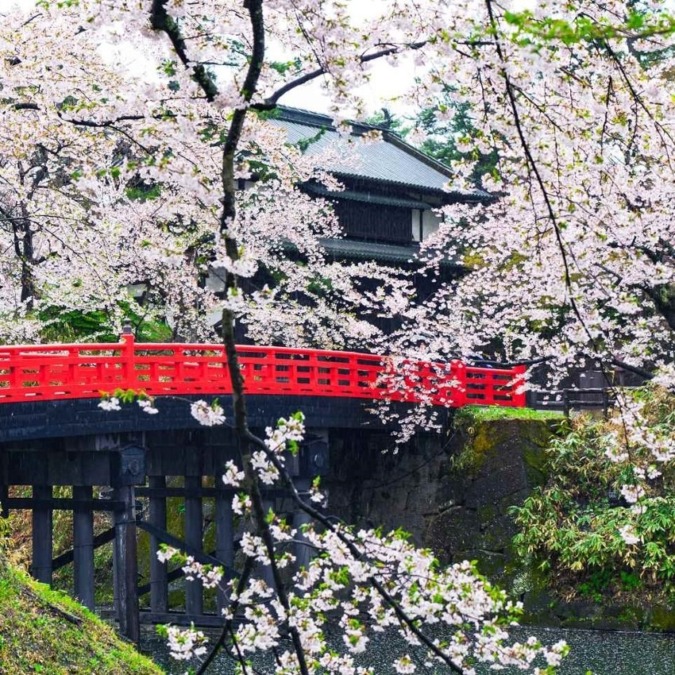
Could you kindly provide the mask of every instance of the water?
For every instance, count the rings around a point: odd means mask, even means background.
[[[551,644],[564,639],[571,647],[571,652],[557,672],[561,675],[585,675],[589,670],[595,675],[675,675],[675,634],[663,634],[565,629],[549,629],[521,627],[511,631],[515,639],[522,640],[533,634],[546,644]],[[394,671],[386,661],[401,642],[394,636],[386,635],[374,638],[359,665],[372,665],[377,675],[393,675]],[[142,648],[171,673],[184,673],[186,668],[171,663],[164,645],[156,636],[146,635]],[[231,675],[234,671],[231,660],[221,655],[210,671],[214,675]],[[417,673],[440,675],[450,671],[436,666],[427,670],[419,664]],[[273,673],[270,661],[262,661],[256,665],[260,673]],[[501,673],[505,675],[521,675],[522,671],[512,669],[500,671],[481,670],[481,673]]]

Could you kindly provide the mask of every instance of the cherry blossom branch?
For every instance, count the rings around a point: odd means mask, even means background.
[[[670,156],[667,150],[668,146],[664,139],[664,135],[674,144],[675,140],[669,130],[658,120],[654,116],[640,95],[636,90],[623,64],[618,56],[611,46],[608,41],[604,41],[603,45],[613,60],[629,90],[632,97],[636,104],[646,113],[648,117],[654,124],[658,132],[667,156],[669,165],[672,167]]]
[[[208,101],[212,102],[218,94],[218,90],[213,78],[202,64],[192,65],[187,55],[187,49],[185,41],[175,20],[166,11],[166,0],[153,0],[150,12],[151,24],[153,29],[166,33],[170,40],[174,51],[184,66],[192,69],[193,78],[205,94]]]
[[[275,107],[280,98],[294,89],[311,81],[329,72],[324,65],[319,67],[287,83],[281,87],[265,100],[263,104],[252,107],[261,110],[267,110]],[[425,41],[416,42],[403,45],[394,45],[373,53],[360,57],[360,63],[363,64],[397,53],[409,50],[414,51],[422,48],[429,43]]]
[[[240,598],[247,585],[254,568],[254,559],[249,557],[245,557],[244,567],[238,581],[235,596],[230,605],[230,614],[227,618],[218,639],[214,644],[206,659],[200,666],[197,675],[203,675],[216,657],[219,651],[225,644],[229,633],[231,633],[233,624],[240,606]],[[245,667],[245,661],[235,641],[235,647],[239,656],[240,663]]]
[[[249,432],[247,439],[262,449],[269,460],[276,468],[290,492],[293,500],[299,508],[316,521],[335,534],[348,549],[355,559],[359,560],[363,559],[363,553],[335,526],[333,522],[319,511],[304,501],[283,464],[279,461],[274,452],[270,451],[263,440]],[[459,667],[418,628],[415,621],[402,609],[400,605],[374,576],[370,574],[368,581],[393,610],[398,618],[429,650],[450,667],[453,672],[462,674],[463,670]]]
[[[495,35],[495,46],[502,65],[501,74],[504,80],[507,95],[512,112],[515,127],[529,166],[532,170],[542,194],[549,218],[554,230],[556,240],[563,264],[565,284],[568,291],[568,300],[573,311],[594,348],[597,343],[587,326],[574,297],[570,266],[567,252],[560,228],[549,194],[525,136],[510,79],[506,67],[506,61],[498,34],[497,24],[492,5],[492,0],[485,0],[490,20],[491,27]]]

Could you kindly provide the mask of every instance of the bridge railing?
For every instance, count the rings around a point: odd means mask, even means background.
[[[299,395],[375,399],[416,402],[455,407],[471,404],[521,407],[525,405],[523,386],[525,366],[501,369],[468,366],[458,360],[443,364],[408,361],[361,353],[272,347],[239,346],[238,354],[247,393],[255,394]],[[142,390],[151,396],[209,395],[228,394],[232,391],[225,351],[222,345],[175,343],[136,343],[132,335],[123,335],[121,343],[54,345],[0,346],[0,402],[94,398],[118,389]]]

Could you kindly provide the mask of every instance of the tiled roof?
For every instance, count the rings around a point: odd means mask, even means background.
[[[415,244],[405,245],[398,245],[347,239],[320,238],[320,243],[325,250],[327,254],[335,257],[359,260],[375,260],[379,262],[408,263],[413,263],[419,251],[419,246]],[[447,259],[441,264],[460,268],[460,263]]]
[[[409,199],[404,199],[366,192],[361,192],[346,190],[336,192],[327,190],[325,187],[318,185],[306,185],[305,189],[324,198],[363,202],[368,203],[414,209],[428,210],[432,207],[426,202]]]
[[[383,141],[364,144],[356,142],[354,136],[367,130],[380,127],[358,124],[354,125],[355,134],[349,137],[338,134],[333,127],[330,117],[296,109],[280,108],[278,116],[271,121],[287,130],[289,144],[307,141],[306,153],[318,153],[328,149],[335,150],[338,157],[345,157],[345,161],[337,158],[324,168],[339,175],[369,179],[404,186],[453,194],[478,200],[489,198],[489,194],[479,190],[468,192],[446,187],[451,181],[451,175],[446,167],[421,153],[390,132],[383,131]]]

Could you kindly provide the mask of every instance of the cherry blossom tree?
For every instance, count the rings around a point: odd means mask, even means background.
[[[434,347],[439,356],[449,351],[468,354],[490,348],[504,360],[545,361],[553,384],[574,368],[594,366],[612,380],[612,371],[619,366],[673,389],[675,261],[673,254],[673,122],[672,48],[673,20],[659,3],[538,3],[533,13],[513,14],[489,0],[470,17],[456,17],[445,26],[465,26],[464,34],[478,37],[463,41],[459,31],[446,28],[458,38],[446,42],[447,57],[434,62],[435,79],[418,87],[421,98],[440,94],[439,83],[452,82],[456,106],[466,104],[472,112],[473,130],[457,140],[457,148],[483,157],[493,151],[499,159],[494,171],[482,177],[483,187],[502,196],[480,211],[459,206],[445,208],[446,221],[438,234],[423,244],[431,273],[443,256],[459,256],[472,270],[456,284],[442,287],[414,317],[415,331],[433,326]],[[650,462],[673,466],[672,429],[649,432],[650,424],[632,398],[617,394],[624,432],[609,459],[625,463],[630,480],[623,490],[646,498],[650,490],[643,478]],[[473,161],[455,163],[457,175],[472,176]],[[409,332],[404,325],[400,338],[405,345]]]
[[[439,570],[430,553],[417,550],[397,534],[358,533],[332,523],[312,501],[322,499],[318,485],[308,497],[297,493],[284,467],[283,454],[303,437],[302,417],[287,419],[261,439],[249,430],[235,342],[235,320],[243,321],[254,339],[376,348],[393,355],[415,355],[425,334],[424,357],[441,360],[491,349],[508,360],[546,358],[555,374],[588,358],[649,373],[658,368],[662,383],[672,387],[673,328],[673,97],[670,86],[672,22],[658,1],[628,6],[620,2],[541,2],[532,13],[492,0],[432,1],[394,0],[379,4],[367,18],[357,18],[345,0],[284,0],[83,0],[59,3],[43,1],[32,11],[10,13],[0,31],[2,118],[0,125],[0,241],[3,245],[0,326],[4,339],[39,339],[45,307],[106,311],[114,325],[128,306],[171,321],[180,336],[208,336],[210,315],[218,311],[235,393],[233,424],[241,442],[239,464],[228,466],[223,480],[242,489],[233,506],[252,524],[242,544],[246,562],[239,579],[227,586],[230,602],[219,642],[246,673],[250,654],[274,647],[277,672],[361,672],[352,657],[365,649],[374,624],[398,630],[406,642],[453,672],[471,672],[475,662],[553,669],[565,646],[545,649],[535,641],[509,646],[504,629],[515,609],[467,564]],[[411,94],[421,107],[433,106],[451,82],[457,106],[472,111],[470,133],[455,142],[464,159],[472,150],[500,158],[482,186],[499,196],[483,206],[446,206],[440,231],[422,245],[421,260],[432,277],[446,256],[462,260],[471,272],[414,302],[411,281],[403,272],[369,264],[338,266],[325,261],[318,238],[339,235],[339,226],[326,203],[308,199],[296,186],[311,179],[339,190],[318,156],[291,145],[270,117],[286,93],[320,79],[339,128],[367,112],[357,90],[368,82],[377,61],[395,65],[408,54],[425,73],[412,83]],[[319,552],[308,567],[295,571],[288,544],[300,536],[263,508],[263,486],[282,483],[313,523],[301,537]],[[203,635],[172,629],[168,636],[177,656],[203,651]],[[184,558],[185,572],[209,585],[223,583],[218,572]],[[367,318],[385,312],[404,323],[398,334],[384,335]],[[218,299],[203,282],[210,268],[224,270],[225,300]],[[192,413],[206,425],[223,421],[220,409],[198,401]],[[326,643],[325,624],[329,617],[342,629],[343,654]],[[397,672],[415,672],[414,656],[403,652],[393,657]],[[454,188],[472,176],[471,162],[456,162]],[[277,284],[256,289],[251,280],[260,269],[273,277]],[[672,461],[672,448],[659,437],[658,461]],[[363,278],[380,282],[379,293],[363,293]],[[148,296],[142,306],[127,292],[132,285]],[[269,583],[255,576],[259,564],[270,568]],[[446,626],[441,638],[426,632],[428,624]],[[127,66],[130,53],[143,65],[142,73]],[[650,441],[651,435],[635,432],[624,437]],[[633,429],[640,428],[639,411],[633,410]],[[240,179],[252,183],[246,191],[237,190]],[[640,58],[657,50],[659,59]]]

